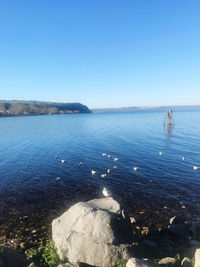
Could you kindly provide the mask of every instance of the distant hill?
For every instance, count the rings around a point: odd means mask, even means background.
[[[34,101],[29,101],[13,100],[9,101],[5,100],[0,100],[0,117],[9,116],[14,116],[35,115],[40,115],[61,114],[65,114],[86,113],[91,113],[91,110],[86,106],[80,103],[56,103],[52,102]]]
[[[92,112],[95,113],[106,113],[129,112],[146,111],[165,111],[170,109],[174,111],[185,111],[189,110],[191,111],[200,110],[200,105],[189,105],[187,106],[161,106],[151,107],[147,106],[139,107],[135,106],[131,107],[115,108],[106,108],[92,109]]]

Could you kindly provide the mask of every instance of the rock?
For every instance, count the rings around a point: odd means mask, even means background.
[[[134,258],[130,258],[127,263],[126,266],[127,267],[158,267],[159,265],[153,262],[153,261],[141,259]]]
[[[164,265],[168,266],[171,265],[169,266],[176,264],[176,259],[175,258],[167,257],[162,259],[157,263],[161,264],[165,264]]]
[[[30,263],[27,267],[37,267],[37,264],[36,266],[34,262]]]
[[[178,225],[172,225],[168,226],[169,231],[174,234],[181,237],[185,237],[186,236],[188,232],[188,228],[187,226],[183,224],[184,225],[180,224],[176,224]]]
[[[191,266],[191,262],[189,258],[185,257],[184,257],[181,262],[181,266],[186,267],[190,267]]]
[[[27,262],[26,263],[26,259],[25,255],[23,255],[19,253],[14,249],[5,247],[0,247],[0,266],[10,267],[25,267]]]
[[[130,220],[132,224],[136,223],[136,219],[134,217],[130,217]]]
[[[141,233],[141,235],[148,235],[149,231],[149,228],[147,227],[143,227]]]
[[[192,233],[193,237],[193,239],[200,241],[200,222],[193,222],[189,229]]]
[[[195,240],[190,240],[189,243],[190,246],[193,247],[200,247],[200,242],[199,242]]]
[[[122,258],[122,260],[128,260],[130,257],[130,252],[133,246],[128,244],[132,244],[133,240],[133,237],[130,220],[126,213],[121,211],[119,203],[111,198],[107,199],[103,198],[104,199],[97,199],[86,202],[82,202],[78,203],[52,222],[52,237],[59,256],[68,258],[69,262],[74,264],[80,262],[95,266],[113,266],[118,258]]]
[[[196,250],[195,255],[195,262],[194,267],[200,267],[200,248]]]

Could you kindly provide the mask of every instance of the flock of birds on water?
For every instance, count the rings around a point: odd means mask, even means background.
[[[103,188],[103,192],[102,190],[103,195],[107,198],[112,196],[112,194],[107,188]],[[100,177],[102,178],[106,178],[107,174],[109,174],[111,171],[111,169],[107,169],[107,173],[101,174]],[[112,156],[108,154],[108,156],[106,153],[102,153],[103,158],[104,157],[111,158]],[[198,166],[193,166],[194,171],[197,171],[200,167]],[[97,173],[95,170],[91,170],[91,174],[94,175],[98,174]],[[135,166],[133,168],[134,171],[138,171],[139,169],[139,167]],[[116,157],[114,157],[113,160],[115,162],[116,162],[120,159]],[[78,165],[80,168],[83,164],[83,162],[79,162]],[[63,159],[61,161],[62,164],[66,163],[66,161],[67,160]],[[159,156],[162,156],[163,154],[163,152],[158,152]],[[114,164],[113,169],[117,169],[117,165],[115,165]],[[57,177],[56,179],[57,181],[60,180],[60,177]],[[182,160],[185,160],[185,157],[182,157]],[[58,157],[58,155],[56,155],[56,160]]]

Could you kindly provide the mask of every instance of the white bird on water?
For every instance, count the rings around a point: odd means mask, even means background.
[[[92,170],[91,173],[93,175],[97,174],[96,173],[96,171]]]
[[[108,168],[107,173],[110,173],[112,171],[109,169]]]
[[[80,168],[83,164],[83,162],[79,162],[78,165]]]
[[[113,166],[113,169],[117,169],[117,166]]]
[[[105,178],[107,175],[108,174],[101,174],[101,178]]]
[[[182,156],[182,160],[185,160],[184,156],[183,158]]]
[[[133,167],[133,170],[136,171],[140,168],[138,167]]]
[[[105,157],[106,155],[106,153],[102,153],[102,156]]]
[[[66,160],[62,159],[61,161],[62,163],[66,163]]]
[[[111,158],[111,155],[107,155],[107,158]]]
[[[120,159],[118,158],[114,158],[114,161],[118,161]]]
[[[112,195],[112,193],[107,189],[105,188],[104,187],[102,192],[103,194],[107,199],[107,197],[111,197]]]
[[[198,170],[199,168],[199,166],[193,166],[194,170]]]
[[[159,152],[160,157],[162,154],[163,156],[163,152]]]

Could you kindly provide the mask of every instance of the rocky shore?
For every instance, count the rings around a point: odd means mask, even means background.
[[[142,210],[140,216],[135,216],[129,217],[126,211],[122,208],[118,202],[111,198],[104,198],[102,199],[95,199],[90,201],[77,203],[52,222],[52,234],[45,236],[46,226],[41,226],[41,233],[34,229],[29,230],[29,236],[31,240],[38,235],[41,235],[40,243],[44,243],[46,239],[53,239],[55,247],[55,255],[52,256],[60,261],[62,264],[49,263],[45,265],[41,264],[34,253],[28,260],[23,252],[27,251],[27,245],[23,242],[18,242],[18,246],[14,246],[15,242],[11,243],[10,246],[15,248],[7,248],[8,244],[6,235],[1,235],[4,236],[3,244],[0,248],[0,267],[55,266],[89,266],[110,267],[115,266],[119,267],[124,266],[181,266],[188,267],[193,266],[197,267],[200,266],[200,222],[190,222],[183,216],[180,217],[176,216],[170,218],[168,225],[164,227],[158,225],[148,224],[144,223]],[[47,248],[43,247],[44,254],[50,258]],[[1,229],[1,234],[6,230],[6,223]],[[20,236],[16,236],[16,240],[20,240]],[[36,248],[39,242],[35,242]],[[49,247],[51,251],[52,254],[52,247]],[[32,245],[34,248],[34,241]]]

